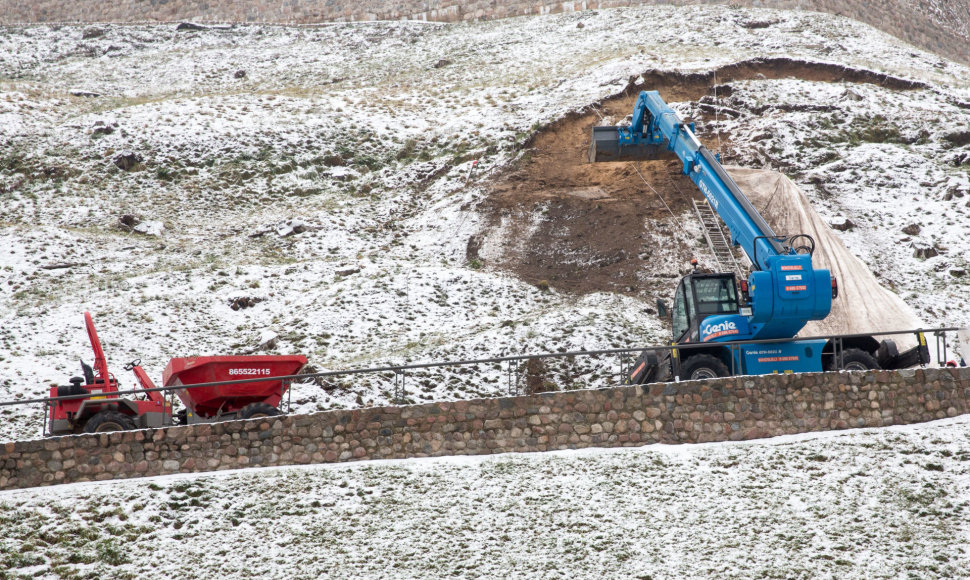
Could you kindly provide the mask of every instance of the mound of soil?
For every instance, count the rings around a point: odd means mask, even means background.
[[[559,147],[543,150],[494,188],[487,204],[488,226],[484,234],[469,244],[469,259],[477,258],[510,270],[523,280],[535,284],[547,284],[562,290],[583,293],[602,291],[638,293],[645,274],[653,269],[648,262],[653,243],[644,233],[645,224],[650,220],[669,220],[689,207],[689,194],[695,187],[680,172],[680,164],[676,162],[615,163],[591,164],[585,161],[585,148],[581,140],[574,147]],[[544,137],[553,139],[560,133],[551,130]],[[563,131],[576,130],[571,122]]]

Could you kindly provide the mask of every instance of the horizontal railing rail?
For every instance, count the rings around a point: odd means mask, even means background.
[[[930,334],[938,338],[937,359],[946,358],[946,342],[944,333],[960,331],[958,327],[944,327],[857,334],[825,335],[784,339],[672,344],[622,348],[528,354],[465,360],[405,364],[342,370],[323,371],[312,373],[257,378],[140,389],[121,390],[108,393],[96,393],[97,397],[118,398],[122,395],[136,395],[154,392],[168,393],[177,391],[228,385],[265,382],[269,380],[290,383],[302,383],[324,378],[369,374],[390,373],[397,375],[412,370],[525,361],[536,359],[545,359],[629,354],[650,350],[664,351],[679,350],[686,351],[714,346],[731,348],[752,344],[786,343],[795,340],[827,340],[882,336]],[[2,401],[0,407],[54,402],[90,398],[92,394],[84,394]],[[942,337],[942,358],[939,341]]]

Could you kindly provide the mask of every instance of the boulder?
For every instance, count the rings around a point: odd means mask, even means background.
[[[124,230],[130,232],[134,230],[135,226],[141,222],[140,218],[133,214],[125,214],[118,218],[119,223],[119,227]]]
[[[108,124],[101,121],[99,121],[94,124],[94,128],[92,130],[92,135],[96,135],[100,136],[113,134],[118,126],[117,123]]]
[[[119,168],[125,171],[131,171],[135,166],[143,161],[143,159],[139,154],[129,151],[124,151],[114,157],[113,160],[114,164]]]
[[[925,260],[939,255],[939,251],[933,246],[917,243],[914,242],[911,246],[914,250],[914,257]]]
[[[303,233],[311,229],[311,227],[303,221],[297,218],[292,218],[283,222],[282,222],[276,226],[276,233],[281,237],[286,237]]]
[[[163,222],[147,220],[141,222],[134,226],[133,231],[136,233],[144,235],[157,236],[161,235],[165,228]]]
[[[251,307],[265,300],[264,298],[245,296],[241,296],[229,300],[229,305],[232,310],[237,311]]]
[[[107,33],[106,29],[99,27],[94,26],[86,28],[82,31],[82,38],[83,40],[98,38],[103,36]]]
[[[261,333],[257,350],[261,350],[266,351],[271,350],[276,347],[278,340],[278,334],[271,330],[265,330]]]
[[[840,231],[847,231],[855,228],[857,226],[850,220],[846,218],[842,224],[829,224],[834,229]]]
[[[841,98],[844,100],[856,101],[860,101],[864,99],[863,95],[859,94],[859,93],[852,89],[847,89],[842,93]]]

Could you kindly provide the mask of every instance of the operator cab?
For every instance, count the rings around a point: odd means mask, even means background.
[[[739,314],[739,305],[736,292],[736,281],[734,273],[700,274],[695,273],[684,277],[677,288],[673,301],[672,316],[672,332],[675,343],[694,343],[700,340],[700,326],[704,319],[713,315],[722,315]]]

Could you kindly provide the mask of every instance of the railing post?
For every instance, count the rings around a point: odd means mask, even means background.
[[[510,396],[514,396],[518,395],[519,371],[519,361],[516,359],[514,369],[514,378],[509,394]]]
[[[674,347],[670,349],[671,355],[671,368],[674,380],[674,382],[680,382],[680,360],[679,353],[677,348]]]
[[[506,393],[511,392],[512,376],[512,368],[511,361],[506,361],[506,367],[505,371],[506,377]]]
[[[933,333],[936,337],[937,349],[937,358],[938,366],[944,366],[948,357],[947,352],[946,336],[943,330],[938,330]],[[942,342],[942,357],[940,356],[941,344]]]
[[[283,393],[286,393],[287,404],[287,408],[286,412],[288,415],[291,411],[292,387],[292,381],[289,379],[285,379],[281,381],[281,389],[283,389],[283,392],[281,392],[281,405],[282,403]]]
[[[395,375],[394,390],[394,402],[397,404],[402,404],[405,402],[406,390],[406,369],[400,368],[395,368],[393,371]]]
[[[624,357],[625,353],[619,351],[618,356],[618,361],[619,365],[617,375],[616,373],[617,380],[616,385],[623,385],[624,367]]]

